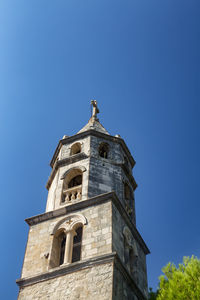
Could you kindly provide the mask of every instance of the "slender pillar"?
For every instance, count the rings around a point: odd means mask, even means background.
[[[76,234],[75,230],[71,230],[66,233],[66,241],[65,254],[64,263],[71,263],[72,257],[73,241],[73,239]]]

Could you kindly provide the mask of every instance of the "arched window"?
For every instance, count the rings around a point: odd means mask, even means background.
[[[83,230],[82,226],[81,226],[77,228],[75,232],[76,232],[76,235],[74,236],[73,243],[72,258],[72,262],[75,262],[80,260],[81,256],[81,250],[82,234],[82,230]]]
[[[66,236],[64,232],[62,232],[60,236],[60,254],[59,265],[62,265],[64,262],[65,251],[66,241]]]
[[[70,201],[80,200],[82,196],[82,170],[80,169],[73,169],[67,173],[63,180],[63,185],[61,201],[63,203],[72,202]]]
[[[73,155],[77,154],[81,152],[81,145],[78,141],[78,143],[73,144],[71,148],[71,155]]]
[[[81,260],[81,248],[82,244],[83,226],[87,221],[83,215],[75,214],[65,218],[58,222],[53,231],[53,241],[50,258],[50,268],[57,267],[61,265],[76,262]]]
[[[99,147],[99,156],[106,159],[108,158],[109,149],[109,145],[106,143],[101,143]]]
[[[64,228],[60,228],[55,232],[52,243],[52,248],[50,262],[50,267],[53,268],[63,264],[64,262],[65,255],[66,239],[66,232]]]

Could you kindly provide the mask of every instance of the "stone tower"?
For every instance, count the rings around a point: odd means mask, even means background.
[[[135,205],[134,192],[137,186],[132,172],[135,162],[122,138],[118,135],[112,136],[106,131],[97,118],[98,110],[97,103],[94,99],[91,103],[93,107],[93,113],[88,123],[76,134],[70,137],[65,136],[60,140],[50,163],[52,170],[47,183],[48,195],[45,213],[26,219],[26,221],[30,227],[21,276],[17,281],[19,288],[18,300],[73,300],[77,299],[88,300],[140,300],[147,299],[147,286],[146,255],[150,252],[136,228],[135,215]]]

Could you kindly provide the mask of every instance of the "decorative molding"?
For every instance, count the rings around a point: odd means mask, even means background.
[[[37,275],[32,277],[23,278],[16,280],[16,282],[20,288],[23,287],[37,283],[51,279],[74,272],[90,268],[96,265],[108,263],[113,262],[116,255],[115,251],[114,253],[98,256],[94,258],[92,258],[69,264],[60,266],[43,273]]]
[[[25,220],[30,226],[58,217],[66,215],[80,211],[82,209],[92,206],[101,204],[110,201],[112,201],[114,205],[115,205],[134,237],[138,242],[142,248],[145,254],[149,254],[150,252],[140,234],[128,215],[124,207],[116,195],[115,192],[110,192],[108,193],[102,194],[92,198],[90,198],[86,200],[82,200],[76,203],[66,206],[62,208],[32,217]]]
[[[81,170],[83,172],[87,171],[85,170],[87,169],[83,166],[76,166],[78,167],[73,167],[68,170],[65,172],[64,173],[61,177],[61,180],[65,178],[67,174],[74,170]]]
[[[147,298],[143,293],[138,287],[133,278],[132,278],[122,262],[116,252],[111,253],[99,256],[85,260],[69,264],[60,266],[56,268],[32,277],[23,278],[16,280],[16,282],[20,289],[30,285],[42,282],[58,277],[62,276],[75,272],[94,267],[94,266],[109,263],[114,263],[115,267],[120,271],[123,276],[127,281],[128,282],[138,298],[138,299],[143,300],[147,300]]]
[[[53,235],[57,232],[56,231],[60,229],[61,228],[65,228],[67,232],[68,231],[72,230],[74,226],[78,223],[80,223],[84,225],[87,224],[87,219],[81,214],[71,214],[61,220],[55,225],[54,225],[53,229],[50,234]]]

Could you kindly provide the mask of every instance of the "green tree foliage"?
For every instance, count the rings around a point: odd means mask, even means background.
[[[200,300],[200,260],[193,256],[191,258],[187,257],[183,257],[183,264],[179,264],[178,269],[174,264],[170,263],[162,269],[164,275],[160,276],[160,285],[158,293],[156,300]]]
[[[152,288],[149,288],[149,293],[148,300],[156,300],[157,299],[158,291],[157,292],[153,292]]]

